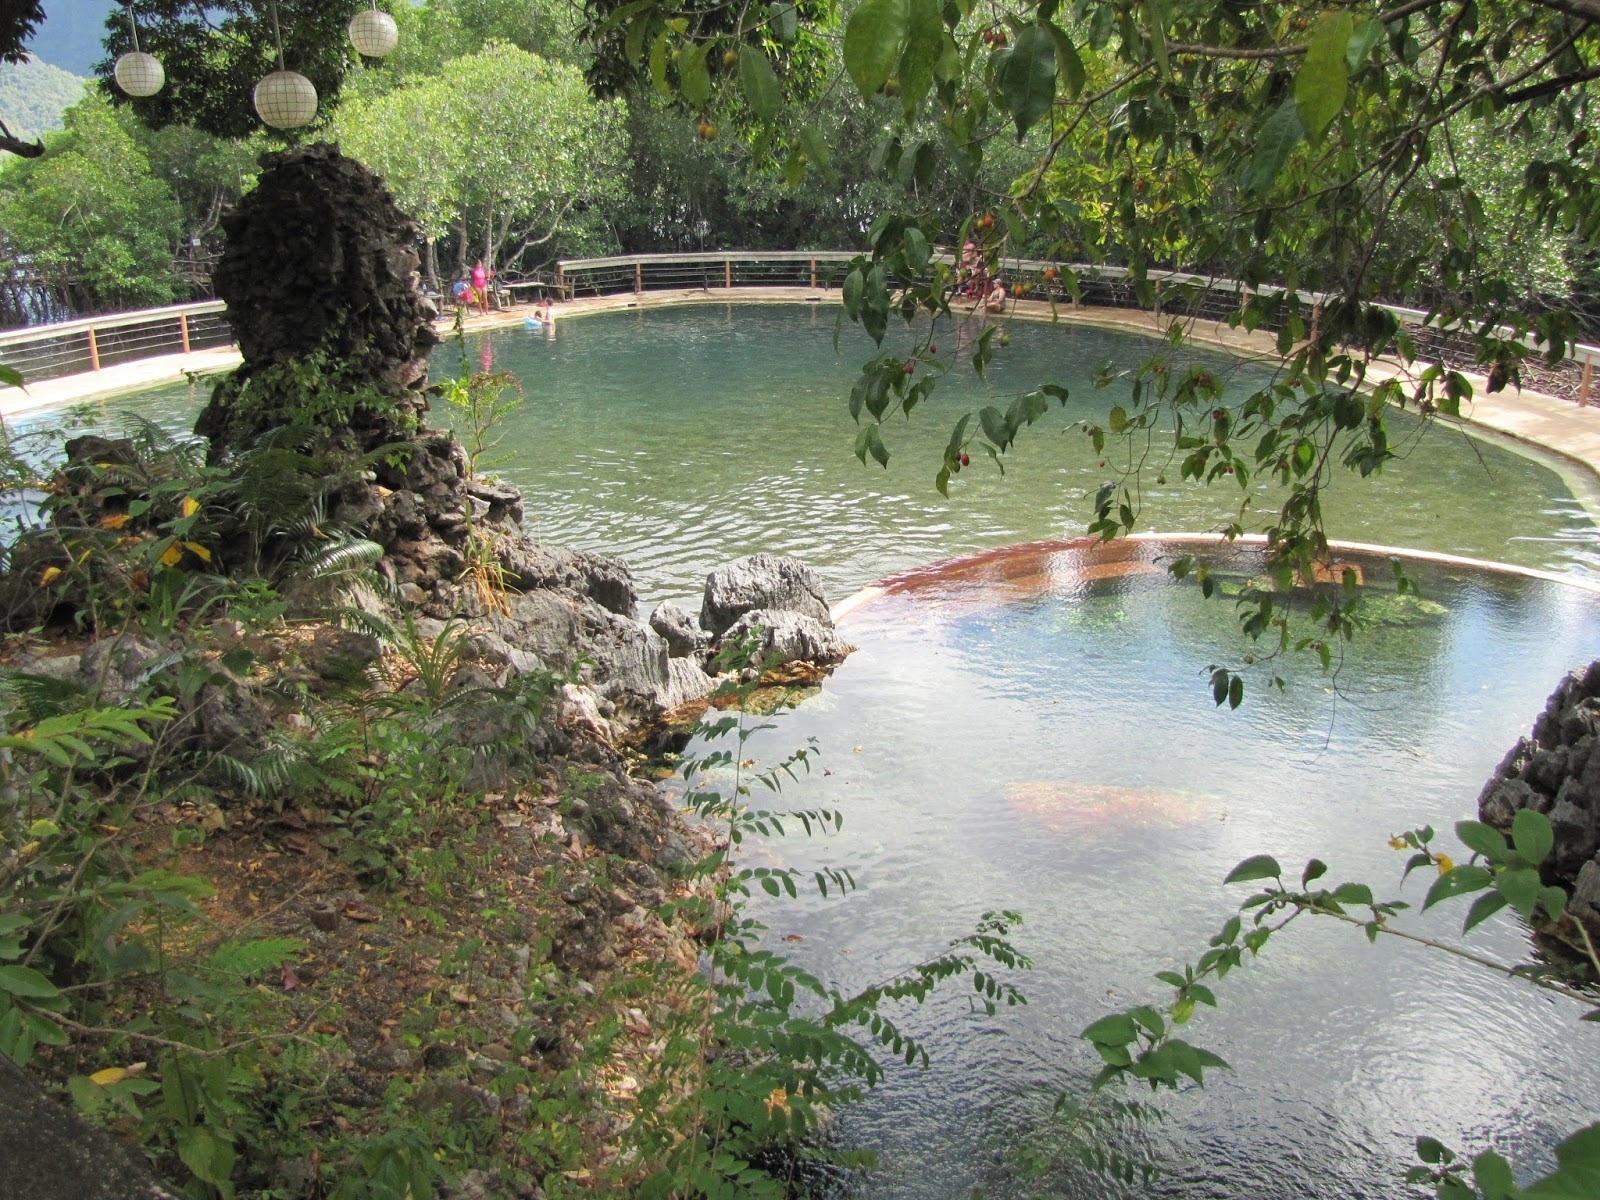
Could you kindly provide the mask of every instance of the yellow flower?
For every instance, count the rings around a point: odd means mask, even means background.
[[[1388,840],[1388,845],[1392,848],[1398,850],[1405,849],[1407,844],[1402,836],[1398,835],[1393,835]]]
[[[38,587],[47,587],[57,578],[62,574],[61,568],[54,566],[50,566],[45,569],[41,575]]]
[[[1445,875],[1452,871],[1455,867],[1453,860],[1447,854],[1440,854],[1435,857],[1435,861],[1439,871],[1440,875]]]
[[[179,544],[175,543],[168,547],[162,555],[160,561],[163,566],[175,566],[182,560],[183,550]]]
[[[203,561],[209,562],[212,556],[211,551],[204,546],[194,542],[185,541],[183,544],[188,550]]]
[[[130,514],[124,513],[117,514],[109,514],[102,518],[100,523],[101,527],[110,530],[120,530],[131,520]]]
[[[781,1109],[786,1113],[790,1112],[786,1089],[780,1087],[773,1090],[764,1101],[770,1117],[775,1110]]]
[[[186,518],[192,516],[199,511],[200,505],[196,500],[189,496],[185,496],[180,505],[180,510],[181,516]]]

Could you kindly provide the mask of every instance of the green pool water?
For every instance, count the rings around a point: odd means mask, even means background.
[[[498,471],[524,490],[529,528],[548,539],[613,552],[630,561],[646,602],[670,597],[696,605],[706,571],[736,556],[761,551],[795,554],[818,568],[834,601],[885,574],[967,551],[1081,532],[1092,518],[1092,497],[1108,474],[1073,421],[1097,419],[1126,397],[1126,383],[1096,391],[1091,381],[1108,362],[1125,371],[1160,349],[1162,343],[1131,333],[1013,321],[1011,339],[980,382],[965,363],[955,366],[930,403],[888,437],[893,454],[888,469],[858,463],[845,398],[871,343],[847,326],[834,353],[835,308],[707,305],[592,316],[558,322],[552,334],[512,326],[435,350],[434,378],[468,369],[508,369],[524,380],[525,402],[506,422]],[[1439,425],[1419,440],[1413,418],[1396,416],[1392,435],[1406,457],[1369,482],[1341,474],[1326,505],[1333,536],[1423,548],[1564,571],[1600,570],[1593,522],[1554,470],[1540,462]],[[1022,436],[1002,478],[981,454],[941,498],[931,482],[952,425],[960,414],[1050,379],[1068,385],[1073,400]],[[1159,486],[1151,479],[1141,526],[1156,531],[1214,530],[1240,500],[1238,487]],[[132,409],[177,428],[191,423],[202,399],[192,388],[179,387],[110,403],[102,420]],[[1243,395],[1262,374],[1219,354],[1199,353],[1230,378],[1232,394]],[[961,345],[957,329],[940,331],[947,357]]]
[[[1107,1010],[1160,997],[1150,974],[1196,954],[1229,910],[1221,875],[1247,854],[1328,858],[1337,878],[1394,881],[1401,861],[1384,843],[1393,830],[1468,817],[1484,777],[1537,711],[1562,670],[1600,652],[1600,618],[1593,595],[1557,583],[1416,563],[1409,571],[1443,613],[1373,631],[1330,678],[1293,661],[1285,694],[1257,689],[1239,714],[1209,704],[1204,664],[1240,654],[1232,610],[1153,572],[1087,581],[1072,563],[1046,559],[1021,572],[1035,582],[939,576],[863,607],[842,625],[859,648],[819,694],[750,745],[768,759],[816,736],[824,757],[791,799],[844,808],[844,833],[821,844],[750,850],[775,862],[848,865],[864,886],[844,903],[809,899],[760,913],[808,968],[840,986],[861,985],[938,950],[986,908],[1021,908],[1029,918],[1018,939],[1038,961],[1027,1008],[976,1021],[957,999],[906,1018],[936,1054],[931,1074],[899,1070],[837,1134],[884,1157],[859,1194],[908,1200],[964,1196],[1155,1196],[1181,1200],[1399,1200],[1411,1140],[1423,1133],[1479,1148],[1490,1142],[1531,1171],[1563,1133],[1600,1116],[1592,1029],[1530,992],[1334,928],[1312,929],[1263,960],[1192,1037],[1237,1064],[1199,1097],[1165,1102],[1169,1121],[1120,1144],[1154,1146],[1169,1169],[1158,1184],[1129,1192],[1071,1168],[1026,1180],[1017,1171],[1018,1146],[1049,1146],[1049,1098],[1094,1070],[1077,1032]],[[836,355],[831,309],[701,306],[563,320],[553,332],[501,329],[437,351],[433,374],[494,366],[518,373],[527,399],[506,425],[501,472],[523,490],[535,534],[625,556],[645,598],[697,602],[707,569],[755,550],[797,554],[820,569],[834,601],[879,578],[957,554],[1082,532],[1105,472],[1072,421],[1103,416],[1126,393],[1090,385],[1107,361],[1126,371],[1158,347],[1138,335],[1022,322],[983,382],[959,367],[926,410],[893,436],[890,469],[858,464],[845,399],[867,344],[847,327]],[[1339,477],[1328,500],[1330,534],[1591,576],[1600,572],[1594,524],[1552,465],[1439,426],[1422,438],[1404,415],[1393,422],[1406,456],[1373,481]],[[1004,476],[975,466],[941,499],[931,481],[954,419],[1047,378],[1069,385],[1073,402],[1025,435]],[[1166,486],[1146,494],[1145,528],[1209,531],[1238,504],[1238,490]],[[105,406],[97,424],[134,410],[176,429],[190,425],[203,397],[177,387]],[[1528,953],[1527,932],[1502,913],[1481,932],[1484,949],[1512,960]],[[1260,370],[1207,354],[1241,390]],[[1459,926],[1453,912],[1420,925],[1440,936]]]

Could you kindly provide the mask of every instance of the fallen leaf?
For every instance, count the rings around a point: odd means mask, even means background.
[[[346,917],[354,921],[366,923],[374,923],[382,920],[382,914],[376,910],[366,905],[354,903],[346,906],[343,913]]]
[[[304,855],[309,853],[311,848],[311,842],[305,837],[295,833],[283,834],[280,840],[284,847],[296,853]]]
[[[304,986],[295,974],[291,966],[284,964],[280,967],[280,982],[284,991],[289,992],[300,989]]]
[[[89,1076],[90,1081],[102,1087],[108,1087],[122,1081],[128,1076],[129,1072],[124,1067],[110,1067],[95,1072]]]

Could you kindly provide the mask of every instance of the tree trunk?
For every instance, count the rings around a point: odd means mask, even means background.
[[[437,293],[442,291],[438,274],[436,246],[435,240],[430,236],[424,236],[424,267],[430,288]]]

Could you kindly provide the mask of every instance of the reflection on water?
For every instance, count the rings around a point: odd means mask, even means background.
[[[1117,1187],[1072,1169],[1026,1185],[1011,1168],[1017,1146],[1041,1136],[1049,1095],[1091,1078],[1099,1063],[1075,1035],[1107,1011],[1171,996],[1152,974],[1195,959],[1245,892],[1219,883],[1239,859],[1268,852],[1295,868],[1314,855],[1330,862],[1330,882],[1361,880],[1418,904],[1427,881],[1398,882],[1404,858],[1386,845],[1389,834],[1429,821],[1441,830],[1472,813],[1478,788],[1563,671],[1600,653],[1600,596],[1554,583],[1416,562],[1406,568],[1431,603],[1418,612],[1403,606],[1352,646],[1334,677],[1296,660],[1273,664],[1289,683],[1281,694],[1257,682],[1238,713],[1212,705],[1204,663],[1238,657],[1232,609],[1152,572],[1112,568],[1081,553],[1034,553],[948,574],[922,573],[851,615],[843,627],[859,649],[813,702],[786,716],[754,748],[764,758],[816,736],[826,768],[786,792],[787,803],[843,808],[844,832],[822,841],[784,843],[783,861],[806,870],[825,863],[850,867],[862,889],[843,901],[760,902],[759,914],[806,968],[849,989],[938,950],[989,908],[1020,908],[1028,919],[1016,940],[1039,966],[1020,982],[1032,1003],[992,1019],[974,1015],[958,994],[907,1016],[936,1057],[929,1072],[894,1067],[888,1085],[840,1122],[843,1140],[879,1150],[883,1166],[861,1190],[874,1198],[1122,1195]],[[1263,957],[1219,985],[1220,1011],[1203,1011],[1188,1036],[1235,1064],[1199,1094],[1161,1100],[1169,1119],[1143,1135],[1165,1159],[1166,1174],[1140,1197],[1352,1200],[1409,1196],[1401,1181],[1418,1134],[1482,1148],[1489,1139],[1528,1171],[1550,1166],[1548,1146],[1600,1114],[1600,1031],[1579,1023],[1583,1008],[1387,940],[1370,947],[1359,931],[1311,922],[1273,942]],[[1514,919],[1498,918],[1473,936],[1474,947],[1511,962],[1528,956],[1527,935]],[[1463,914],[1461,906],[1405,919],[1429,936],[1455,937]],[[1117,567],[1156,562],[1171,546],[1113,547]],[[1370,587],[1382,588],[1391,571],[1378,558],[1364,560]],[[1248,578],[1260,564],[1242,561],[1234,578]]]
[[[1126,402],[1126,381],[1098,391],[1092,380],[1109,360],[1126,372],[1157,351],[1161,344],[1129,333],[1022,322],[1011,325],[1012,340],[980,382],[966,366],[952,372],[910,423],[891,423],[886,435],[893,453],[888,469],[858,464],[845,400],[866,350],[860,335],[846,329],[834,354],[835,311],[779,306],[695,306],[560,321],[553,336],[515,326],[475,336],[462,353],[451,344],[434,351],[433,376],[478,369],[486,352],[495,368],[519,374],[527,400],[507,422],[499,469],[524,491],[529,528],[549,539],[620,554],[630,562],[646,602],[671,597],[697,605],[706,571],[732,558],[759,551],[797,554],[821,570],[830,598],[841,599],[875,578],[970,550],[1082,533],[1108,471],[1073,422],[1104,419],[1110,405]],[[1396,416],[1391,438],[1405,458],[1367,482],[1341,472],[1324,504],[1333,536],[1432,549],[1559,570],[1595,569],[1594,525],[1553,470],[1443,427],[1418,440],[1412,418]],[[1067,385],[1072,399],[1020,438],[1002,479],[981,455],[953,482],[948,502],[931,485],[952,425],[962,413],[1048,379]],[[1231,516],[1243,496],[1236,488],[1155,483],[1147,471],[1142,528],[1209,531]],[[177,429],[192,423],[205,391],[183,387],[107,405],[110,416],[131,407]],[[1262,368],[1197,350],[1240,397],[1264,378]],[[1273,491],[1257,489],[1248,496],[1255,508],[1271,507]]]

